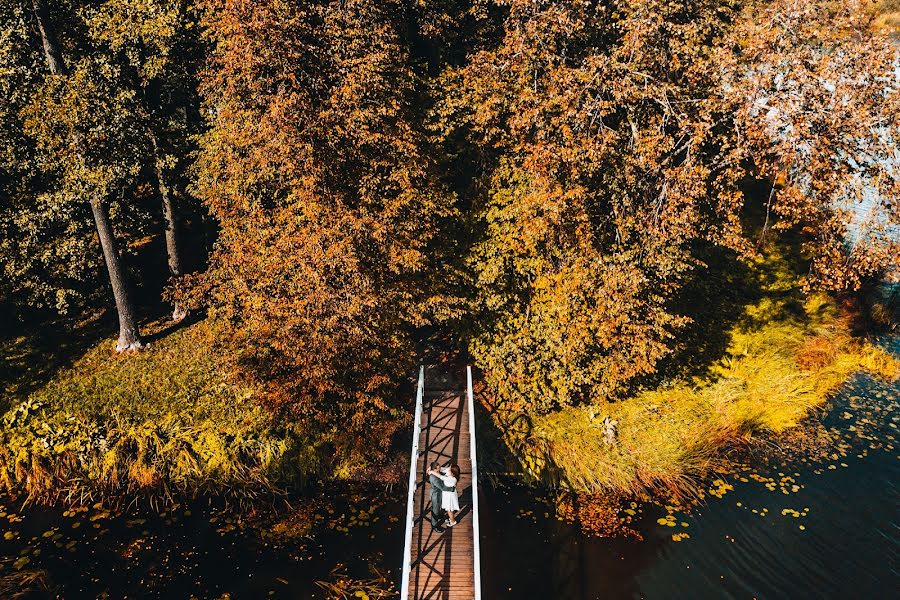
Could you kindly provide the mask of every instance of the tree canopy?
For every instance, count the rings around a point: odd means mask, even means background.
[[[749,261],[777,235],[801,240],[807,288],[848,294],[900,273],[899,75],[897,37],[879,20],[883,4],[873,1],[713,0],[427,0],[246,0],[0,0],[0,246],[2,303],[74,312],[107,305],[111,285],[127,349],[139,346],[138,323],[157,303],[139,283],[149,276],[166,280],[176,319],[189,307],[221,322],[247,376],[271,384],[268,404],[281,415],[330,431],[339,450],[357,450],[361,441],[385,448],[408,411],[398,393],[426,332],[442,327],[469,349],[492,391],[516,410],[542,415],[578,403],[616,400],[655,373],[691,320],[680,308],[687,285],[701,276],[710,256],[725,254]],[[151,246],[153,260],[131,260]]]

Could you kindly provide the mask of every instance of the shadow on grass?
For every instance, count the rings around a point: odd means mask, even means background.
[[[541,453],[541,468],[537,474],[527,474],[522,467],[530,452],[523,444],[532,437],[533,422],[530,415],[509,410],[490,398],[482,388],[474,390],[479,470],[480,474],[489,478],[493,486],[503,483],[500,479],[508,479],[511,474],[516,481],[526,481],[530,479],[539,484],[553,488],[568,487],[565,478],[565,473],[547,453]],[[477,381],[481,381],[481,374],[475,371],[472,377]]]
[[[182,329],[189,327],[206,319],[206,312],[198,311],[192,311],[185,317],[178,321],[173,321],[165,319],[158,319],[149,323],[144,325],[147,329],[147,333],[143,337],[144,342],[148,344],[152,344],[160,341],[172,334]]]
[[[117,330],[115,311],[105,310],[85,319],[63,318],[30,318],[7,325],[0,330],[0,415],[6,412],[17,400],[21,400],[42,387],[61,371],[71,366],[93,348],[105,341],[113,343]],[[206,314],[192,313],[178,323],[161,318],[145,318],[141,324],[144,342],[153,344],[182,329],[203,320]]]
[[[703,377],[727,352],[732,332],[737,328],[745,330],[758,328],[774,321],[785,320],[803,321],[808,320],[804,307],[804,298],[798,283],[808,266],[792,242],[764,249],[764,258],[759,263],[742,260],[733,252],[709,245],[698,253],[706,266],[695,271],[692,278],[671,305],[671,312],[690,318],[691,322],[677,334],[678,343],[673,353],[658,364],[657,374],[641,382],[642,387],[653,387],[673,378]],[[760,308],[752,311],[746,310],[752,306]]]
[[[23,398],[44,385],[58,372],[72,364],[103,339],[110,336],[115,330],[115,317],[106,312],[92,319],[80,321],[72,319],[33,320],[11,326],[7,325],[0,333],[0,413],[5,412],[16,399]]]

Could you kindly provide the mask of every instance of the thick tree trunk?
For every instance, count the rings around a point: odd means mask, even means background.
[[[179,241],[179,234],[175,206],[159,146],[155,135],[151,134],[154,153],[154,165],[158,183],[158,189],[161,198],[165,223],[165,236],[168,265],[171,276],[176,277],[183,274]],[[187,310],[176,302],[174,306],[172,317],[173,321],[179,321],[185,318],[188,314]]]
[[[66,74],[66,67],[58,43],[47,6],[43,0],[32,0],[33,8],[40,32],[44,51],[49,70],[54,74],[58,75],[62,75]]]
[[[113,232],[109,220],[107,207],[99,200],[92,200],[90,204],[97,229],[115,300],[119,321],[120,332],[116,350],[120,352],[140,349],[142,346],[133,308],[127,289]]]

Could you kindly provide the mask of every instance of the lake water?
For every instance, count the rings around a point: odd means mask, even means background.
[[[524,487],[485,488],[482,503],[482,579],[485,599],[510,598],[581,600],[604,598],[895,598],[900,587],[900,452],[896,437],[900,419],[900,386],[859,376],[850,381],[822,414],[823,423],[836,440],[833,453],[817,458],[758,461],[722,478],[702,504],[687,513],[659,506],[634,506],[633,526],[644,540],[592,538],[577,526],[555,519],[553,502]],[[0,582],[14,572],[44,570],[52,590],[32,592],[25,597],[108,598],[325,598],[315,581],[335,579],[332,570],[339,565],[354,578],[370,578],[372,566],[396,583],[403,536],[404,489],[328,490],[329,499],[296,504],[306,507],[309,537],[260,534],[273,528],[271,519],[252,519],[201,503],[179,506],[160,515],[147,511],[114,512],[98,504],[77,511],[21,507],[0,497]]]
[[[900,593],[900,448],[897,443],[900,388],[857,376],[834,401],[824,423],[841,434],[837,451],[823,460],[759,464],[725,479],[728,485],[721,497],[707,497],[704,504],[686,514],[674,511],[674,526],[658,524],[669,512],[659,507],[645,507],[636,522],[644,541],[608,540],[583,535],[578,527],[544,517],[547,504],[535,502],[515,490],[491,494],[483,512],[489,534],[484,536],[483,579],[487,598],[555,598],[561,600],[583,600],[603,598],[866,598],[897,598]],[[690,537],[673,540],[686,532]]]

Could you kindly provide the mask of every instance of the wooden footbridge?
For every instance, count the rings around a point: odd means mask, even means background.
[[[481,600],[477,470],[471,368],[466,368],[466,388],[429,375],[429,388],[426,392],[425,367],[420,367],[417,389],[414,427],[411,456],[401,590],[400,598],[414,600]],[[460,495],[460,512],[457,525],[440,532],[432,528],[430,522],[430,490],[427,473],[429,466],[434,460],[443,465],[458,463],[462,471],[457,488]]]

